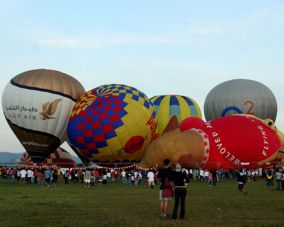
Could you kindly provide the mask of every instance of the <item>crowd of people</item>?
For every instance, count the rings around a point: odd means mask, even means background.
[[[147,184],[150,188],[154,189],[158,183],[157,172],[159,171],[155,168],[151,168],[146,170],[137,168],[134,164],[133,166],[122,168],[74,168],[70,169],[44,166],[46,167],[22,167],[18,166],[14,167],[8,166],[0,166],[0,182],[14,183],[16,181],[25,184],[35,184],[44,185],[57,184],[59,179],[66,184],[73,183],[80,183],[84,184],[87,183],[87,188],[96,184],[107,184],[107,182],[115,182],[120,181],[124,184],[135,185]],[[215,169],[210,170],[201,168],[197,169],[188,169],[182,168],[181,171],[185,173],[190,180],[207,183],[210,186],[216,186],[217,182],[223,179],[234,179],[238,177],[238,171],[233,170]],[[245,176],[248,181],[255,181],[261,178],[265,178],[267,183],[267,187],[272,188],[274,180],[277,186],[276,190],[284,190],[284,171],[278,168],[272,169],[260,169],[247,169],[245,172]]]
[[[158,184],[160,188],[159,194],[161,219],[171,218],[175,220],[178,216],[178,209],[180,205],[179,219],[183,219],[185,214],[185,201],[187,193],[187,184],[191,181],[195,181],[207,184],[210,186],[216,186],[218,182],[224,179],[236,179],[238,184],[238,188],[241,194],[246,195],[247,193],[245,186],[247,181],[256,181],[261,178],[265,178],[267,187],[271,190],[274,186],[274,182],[276,182],[276,191],[284,190],[284,170],[279,168],[263,169],[262,168],[254,169],[225,170],[223,169],[184,169],[178,162],[174,167],[167,158],[164,161],[164,168],[159,169],[151,168],[146,170],[137,168],[135,165],[121,168],[94,168],[90,167],[84,168],[74,168],[70,169],[64,168],[59,168],[55,166],[46,166],[42,167],[38,166],[18,166],[14,167],[8,166],[0,166],[0,183],[34,184],[43,185],[46,187],[55,186],[60,182],[64,184],[82,184],[85,188],[89,188],[99,184],[105,185],[111,182],[120,182],[123,184],[136,186],[143,185],[148,185],[149,189],[155,189]],[[174,198],[174,202],[172,214],[169,214],[169,201]]]

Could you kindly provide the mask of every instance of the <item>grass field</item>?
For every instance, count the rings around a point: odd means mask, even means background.
[[[236,181],[224,180],[215,187],[210,187],[206,184],[197,182],[193,182],[189,185],[186,206],[186,220],[160,220],[159,213],[158,188],[154,189],[148,189],[146,185],[138,186],[123,185],[120,183],[111,183],[107,185],[100,185],[86,190],[81,184],[74,185],[74,184],[65,185],[61,183],[54,187],[47,188],[40,185],[0,184],[0,226],[284,226],[284,191],[269,190],[266,186],[264,181],[248,182],[246,188],[249,192],[247,196],[240,195],[237,189]]]

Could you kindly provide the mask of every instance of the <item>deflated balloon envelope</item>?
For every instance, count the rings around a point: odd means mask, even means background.
[[[57,148],[57,149],[50,154],[49,155],[43,162],[45,164],[52,165],[56,165],[61,168],[75,168],[76,166],[76,162],[70,153],[68,152],[64,149],[60,147]],[[32,165],[34,164],[31,158],[27,152],[22,154],[21,160],[19,164],[26,165]]]
[[[119,162],[138,161],[143,157],[145,149],[149,146],[156,134],[157,123],[154,118],[153,114],[154,110],[152,105],[145,94],[135,88],[129,86],[117,84],[110,84],[101,86],[87,92],[82,96],[74,107],[68,123],[68,132],[69,142],[74,150],[83,161],[92,161],[100,163],[107,162]]]
[[[274,162],[279,160],[283,163],[284,158],[279,151],[283,150],[284,144],[284,136],[282,132],[278,130],[271,120],[263,120],[251,115],[240,114],[236,115],[222,117],[206,122],[194,117],[187,118],[180,123],[179,127],[170,127],[173,129],[166,132],[152,143],[147,149],[140,165],[150,167],[155,165],[162,166],[163,160],[167,158],[174,163],[178,163],[187,168],[194,168],[198,167],[207,168],[220,168],[229,169],[242,168],[244,164],[246,168],[257,168],[269,162]]]
[[[73,107],[76,101],[84,92],[83,86],[74,78],[64,73],[54,70],[38,69],[24,72],[16,76],[6,85],[2,98],[2,105],[5,117],[9,125],[34,162],[40,163],[61,144],[64,142],[67,137],[66,131],[68,118]]]

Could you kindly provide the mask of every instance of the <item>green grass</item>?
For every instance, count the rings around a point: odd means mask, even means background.
[[[246,188],[249,193],[245,197],[239,194],[236,181],[224,180],[215,187],[210,187],[206,184],[197,182],[193,182],[189,185],[186,206],[186,220],[160,220],[159,215],[159,211],[158,188],[153,190],[149,189],[144,185],[138,187],[134,186],[123,185],[119,183],[111,183],[107,185],[99,185],[93,188],[85,189],[81,184],[73,185],[74,184],[65,185],[61,183],[54,187],[47,188],[39,185],[4,184],[0,183],[0,226],[284,226],[284,191],[271,190],[267,189],[264,181],[248,182]]]

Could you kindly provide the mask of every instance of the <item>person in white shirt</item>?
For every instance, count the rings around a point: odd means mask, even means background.
[[[121,173],[122,181],[123,184],[126,184],[127,183],[126,176],[126,171],[123,169]]]
[[[206,169],[203,174],[204,174],[204,182],[207,183],[209,182],[209,171]]]
[[[23,184],[26,180],[27,171],[24,169],[22,169],[20,173],[21,177],[21,181]]]
[[[154,174],[152,170],[150,169],[147,175],[148,183],[149,188],[150,188],[154,189],[155,187],[155,183]]]
[[[199,177],[201,182],[204,182],[204,170],[202,169],[200,169]]]
[[[30,184],[31,184],[33,176],[33,171],[30,169],[28,169],[27,172],[27,183]]]

